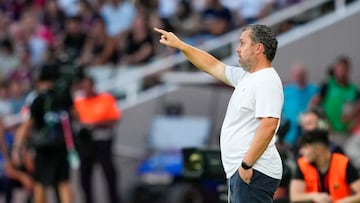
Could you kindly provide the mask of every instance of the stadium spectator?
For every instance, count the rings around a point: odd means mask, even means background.
[[[133,4],[126,0],[107,0],[105,4],[102,7],[100,11],[101,16],[104,18],[105,25],[106,29],[106,32],[109,36],[117,38],[118,37],[122,37],[123,34],[130,29],[131,25],[133,22],[136,12],[136,10]],[[119,20],[121,19],[127,19],[125,20]]]
[[[156,0],[157,8],[157,12],[160,19],[164,28],[166,28],[177,29],[174,27],[172,27],[171,20],[171,18],[175,15],[177,7],[178,7],[180,0],[174,0],[170,1],[166,0]]]
[[[296,142],[300,133],[299,118],[300,113],[304,112],[308,109],[310,100],[318,91],[318,87],[315,85],[308,82],[307,73],[307,69],[304,65],[296,63],[292,65],[291,70],[291,81],[284,85],[284,101],[283,114],[284,118],[290,122],[290,127],[289,131],[285,134],[285,142],[291,146],[293,146]]]
[[[64,12],[60,8],[57,3],[57,0],[47,0],[45,3],[45,7],[43,12],[41,13],[42,17],[42,21],[44,25],[45,26],[53,33],[56,35],[60,35],[63,33],[65,25],[65,21],[66,17]]]
[[[21,62],[19,57],[15,51],[12,41],[8,38],[7,37],[3,39],[0,39],[0,59],[1,63],[0,64],[0,79],[7,79],[11,73],[12,72],[18,68],[20,66]]]
[[[10,24],[8,28],[8,37],[11,42],[15,55],[22,55],[20,54],[24,51],[22,50],[28,49],[28,45],[27,42],[24,28],[21,22],[14,22]]]
[[[144,64],[150,62],[153,58],[155,54],[155,50],[154,43],[152,36],[152,31],[148,25],[148,20],[146,15],[138,13],[135,17],[134,22],[128,34],[127,34],[123,43],[125,46],[121,52],[120,51],[119,63],[123,65],[139,65]]]
[[[25,99],[26,95],[24,90],[23,84],[21,81],[17,80],[11,80],[9,86],[9,97],[12,107],[12,112],[13,114],[17,114],[21,112],[22,107],[25,103]]]
[[[12,156],[13,160],[16,164],[20,163],[20,153],[24,146],[25,140],[29,140],[35,152],[34,163],[34,171],[33,175],[34,183],[34,203],[46,203],[46,187],[50,186],[58,189],[61,203],[72,203],[72,194],[69,181],[70,176],[69,171],[69,166],[67,158],[67,154],[61,120],[62,114],[66,112],[72,112],[72,101],[70,92],[64,92],[55,87],[59,74],[57,65],[48,64],[41,67],[37,84],[37,95],[30,106],[30,118],[23,122],[16,132],[15,141],[12,151]]]
[[[195,42],[191,42],[192,38],[192,36],[199,34],[200,29],[199,25],[201,22],[201,15],[195,11],[191,4],[188,0],[181,0],[178,5],[176,10],[175,15],[172,16],[170,20],[171,25],[175,30],[176,33],[187,41],[192,44],[196,43]]]
[[[80,0],[79,3],[79,11],[77,16],[81,17],[82,21],[82,28],[85,32],[86,31],[90,30],[93,20],[99,15],[96,9],[95,8],[96,6],[88,1],[89,0]]]
[[[343,202],[360,202],[360,183],[359,174],[349,160],[349,158],[342,154],[332,153],[329,148],[329,140],[327,131],[319,130],[314,130],[303,133],[300,144],[300,152],[303,156],[297,160],[297,168],[290,185],[290,198],[291,202],[316,202],[320,203]]]
[[[73,16],[77,15],[79,10],[79,6],[78,4],[79,0],[57,0],[57,3],[61,10],[65,12],[66,16]],[[49,0],[45,0],[47,1]]]
[[[81,55],[85,50],[84,49],[85,43],[87,39],[87,35],[82,24],[82,17],[80,16],[73,16],[67,18],[65,24],[64,38],[61,46],[61,50],[58,51],[63,55],[63,62],[69,64],[79,64]]]
[[[81,57],[81,64],[85,66],[92,66],[108,64],[110,63],[114,64],[117,62],[118,56],[117,58],[115,39],[110,36],[106,33],[104,20],[100,16],[93,21],[91,29],[88,34],[88,36],[84,46],[84,50]]]
[[[206,0],[206,4],[204,9],[201,14],[201,23],[203,31],[205,35],[207,34],[211,36],[209,37],[219,36],[231,30],[233,25],[233,21],[231,13],[229,9],[221,4],[219,0]]]
[[[301,128],[301,133],[304,132],[313,130],[318,129],[323,130],[328,132],[329,140],[329,147],[331,151],[331,152],[335,152],[339,153],[344,154],[344,151],[342,147],[333,141],[331,129],[325,114],[320,108],[310,108],[310,109],[304,112],[299,115],[299,121]]]
[[[359,149],[360,143],[360,100],[358,100],[353,106],[351,115],[349,119],[351,120],[351,126],[349,134],[351,134],[350,135],[345,142],[343,146],[345,152],[349,157],[354,164],[354,165],[360,172],[360,147]]]
[[[223,5],[227,6],[232,12],[234,16],[234,21],[236,25],[236,26],[240,26],[253,23],[258,20],[270,14],[274,9],[276,5],[276,0],[240,0],[236,1],[230,0],[222,0]]]
[[[44,61],[45,56],[47,49],[50,44],[52,44],[54,39],[52,34],[49,29],[48,29],[43,25],[40,22],[38,18],[34,12],[27,12],[22,15],[21,26],[21,28],[20,32],[22,31],[25,38],[24,46],[28,46],[30,50],[31,58],[31,65],[36,66],[37,66],[41,65]]]
[[[25,9],[25,7],[24,2],[20,1],[8,0],[2,0],[0,3],[0,12],[2,13],[10,19],[13,20],[19,20],[22,14],[22,13]]]
[[[346,134],[350,128],[349,123],[344,120],[344,116],[348,113],[346,107],[356,101],[359,97],[359,90],[357,86],[353,83],[350,80],[351,63],[349,58],[345,56],[341,56],[337,59],[333,68],[332,73],[329,78],[321,87],[319,94],[315,95],[312,101],[312,105],[318,105],[322,107],[334,132],[336,132],[339,134],[337,137],[339,144],[342,144],[347,137]]]
[[[354,104],[351,110],[352,112],[349,119],[351,119],[351,123],[350,134],[356,136],[360,136],[360,100],[357,100]]]
[[[0,80],[0,115],[7,115],[12,113],[12,106],[10,102],[9,94],[8,83],[6,80]]]
[[[82,126],[78,136],[78,147],[81,161],[80,168],[81,184],[85,197],[85,203],[94,203],[94,198],[92,190],[93,186],[92,181],[93,170],[95,163],[99,163],[103,170],[106,179],[108,195],[111,203],[120,203],[118,186],[117,181],[117,173],[112,158],[112,145],[115,133],[115,126],[117,122],[121,117],[121,113],[117,106],[115,98],[108,93],[100,92],[96,92],[94,80],[89,77],[85,77],[82,82],[82,87],[75,98],[74,103],[79,116],[79,120]]]

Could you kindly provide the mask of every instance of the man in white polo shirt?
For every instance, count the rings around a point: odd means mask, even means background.
[[[221,81],[235,88],[234,92],[230,100],[223,124],[221,133],[220,144],[223,164],[229,184],[230,203],[263,203],[272,202],[273,195],[280,182],[282,174],[282,166],[281,159],[275,145],[275,134],[278,128],[283,104],[283,89],[281,80],[271,63],[276,53],[277,45],[276,35],[267,27],[263,25],[249,25],[244,28],[240,38],[240,43],[236,51],[238,55],[241,68],[237,67],[228,66],[209,54],[185,43],[172,33],[156,28],[154,29],[161,34],[160,43],[180,50],[191,63],[201,70],[208,73]]]

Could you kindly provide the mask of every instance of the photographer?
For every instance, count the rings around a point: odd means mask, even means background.
[[[35,152],[34,165],[34,203],[46,203],[45,190],[47,186],[57,187],[60,199],[62,203],[68,203],[72,202],[72,197],[69,180],[69,166],[67,158],[67,152],[64,138],[64,134],[61,123],[60,114],[65,112],[70,113],[73,107],[72,99],[68,88],[59,88],[58,80],[60,73],[60,67],[56,65],[51,65],[47,64],[41,68],[36,86],[36,96],[30,106],[30,118],[21,125],[16,133],[16,138],[12,153],[12,157],[17,164],[19,161],[19,152],[23,145],[26,138],[29,138],[30,143]]]

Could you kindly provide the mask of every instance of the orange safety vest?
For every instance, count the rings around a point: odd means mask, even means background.
[[[117,107],[116,101],[113,96],[108,93],[100,93],[93,97],[75,97],[74,104],[75,108],[78,112],[80,121],[84,124],[93,124],[106,121],[117,120],[121,118],[122,115],[121,111]]]
[[[333,153],[331,159],[328,171],[326,175],[328,180],[328,186],[331,198],[335,202],[338,200],[351,195],[351,189],[349,185],[346,180],[346,170],[348,163],[349,159],[345,156],[341,154],[337,153]],[[315,192],[319,192],[320,184],[320,178],[317,169],[303,158],[298,158],[298,164],[303,175],[306,186],[306,193]]]

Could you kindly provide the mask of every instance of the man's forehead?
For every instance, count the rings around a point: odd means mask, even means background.
[[[311,112],[309,112],[305,114],[304,113],[303,118],[308,120],[313,119],[317,119],[317,115]]]

